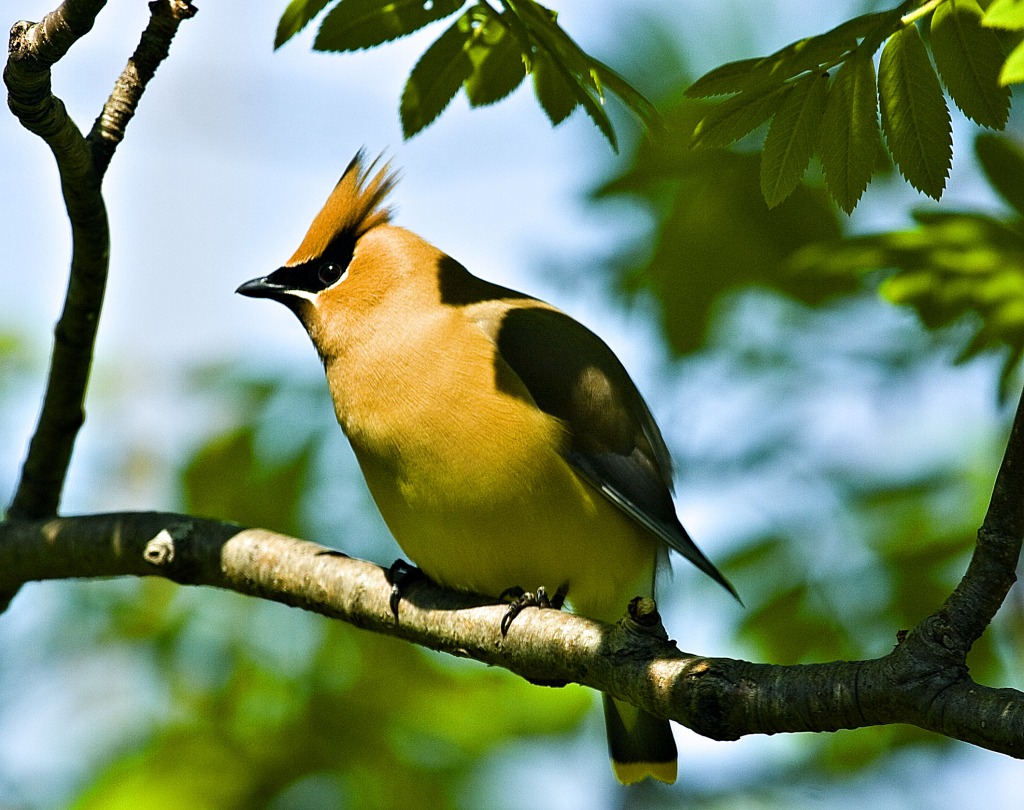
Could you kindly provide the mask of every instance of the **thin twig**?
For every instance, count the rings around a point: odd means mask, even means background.
[[[115,150],[123,139],[126,127],[134,114],[140,99],[148,83],[153,77],[159,65],[168,55],[170,46],[180,24],[197,13],[197,8],[187,0],[154,0],[149,5],[151,12],[150,20],[140,39],[138,46],[116,82],[114,89],[96,120],[87,139],[93,150],[96,167],[101,174],[105,171]]]

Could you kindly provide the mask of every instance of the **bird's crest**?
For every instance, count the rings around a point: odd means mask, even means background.
[[[361,149],[351,161],[321,210],[314,219],[300,246],[288,261],[285,266],[295,266],[322,256],[329,245],[340,237],[349,238],[353,244],[365,233],[375,227],[388,223],[392,213],[390,208],[383,204],[398,179],[387,163],[374,174],[379,157],[364,168],[364,153]]]

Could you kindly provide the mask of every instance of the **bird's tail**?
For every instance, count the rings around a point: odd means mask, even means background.
[[[668,720],[656,717],[632,705],[604,695],[604,708],[609,751],[615,776],[622,784],[632,784],[648,777],[670,784],[675,782],[677,774],[677,750]]]

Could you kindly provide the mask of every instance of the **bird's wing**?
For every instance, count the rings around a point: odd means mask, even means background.
[[[693,542],[677,518],[672,498],[672,466],[667,447],[648,407],[616,356],[601,339],[564,313],[528,299],[519,299],[482,325],[490,332],[501,358],[520,379],[539,408],[564,422],[571,440],[565,458],[584,479],[637,522],[642,524],[735,596],[735,590]]]

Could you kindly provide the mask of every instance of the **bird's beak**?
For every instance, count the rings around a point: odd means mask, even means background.
[[[288,290],[285,286],[272,280],[269,276],[264,276],[247,281],[237,288],[236,293],[249,297],[258,298],[268,298],[279,299],[287,294]]]

